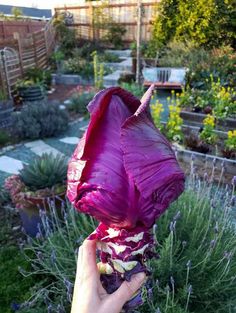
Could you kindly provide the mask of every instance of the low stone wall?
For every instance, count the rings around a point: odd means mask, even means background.
[[[183,118],[185,124],[196,126],[201,126],[203,122],[207,115],[206,114],[198,113],[191,112],[182,110],[180,114],[181,118]],[[223,128],[228,130],[231,129],[236,129],[236,119],[232,118],[227,118],[223,120],[218,120],[218,127]]]
[[[93,85],[94,83],[93,79],[85,79],[80,76],[81,75],[71,74],[52,74],[52,81],[56,84],[73,85]]]

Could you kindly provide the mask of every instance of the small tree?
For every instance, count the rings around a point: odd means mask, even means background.
[[[20,8],[14,7],[13,7],[11,11],[12,16],[13,14],[14,19],[18,19],[22,18],[23,14],[23,12]]]

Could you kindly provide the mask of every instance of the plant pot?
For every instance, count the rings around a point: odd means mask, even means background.
[[[45,97],[45,93],[44,89],[40,86],[31,86],[27,87],[18,87],[18,93],[23,102],[30,102],[43,100]]]
[[[37,197],[25,196],[24,199],[24,204],[19,210],[20,215],[23,227],[27,235],[32,236],[30,237],[35,237],[39,231],[39,226],[43,225],[42,224],[42,221],[40,217],[39,210],[41,209],[45,210],[50,220],[50,211],[49,204],[52,200],[55,205],[55,207],[59,216],[61,215],[60,208],[61,210],[61,205],[65,200],[66,191],[56,195],[52,195],[47,197]]]
[[[11,126],[12,120],[12,113],[14,109],[13,102],[10,100],[3,100],[5,101],[0,101],[0,128],[5,128]]]

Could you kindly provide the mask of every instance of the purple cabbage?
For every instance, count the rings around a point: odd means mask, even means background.
[[[154,125],[150,113],[149,104],[154,86],[151,86],[140,101],[130,93],[119,87],[114,87],[103,90],[97,94],[88,106],[91,117],[87,130],[80,141],[70,160],[68,168],[68,177],[67,196],[77,210],[95,217],[101,223],[90,237],[98,240],[97,246],[100,252],[100,257],[106,271],[101,275],[101,280],[108,293],[112,292],[118,288],[124,279],[129,280],[133,274],[143,271],[147,272],[145,262],[154,255],[152,249],[154,244],[153,237],[150,231],[155,221],[184,190],[184,174],[178,164],[170,144]],[[132,298],[126,307],[130,308],[133,303],[140,303],[140,298],[137,294],[136,299]]]

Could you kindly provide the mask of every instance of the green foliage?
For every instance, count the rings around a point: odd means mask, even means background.
[[[66,57],[71,56],[72,54],[73,49],[76,47],[76,35],[75,30],[73,30],[66,26],[65,22],[64,15],[63,13],[56,15],[53,20],[53,24],[56,30],[57,38],[59,42],[60,46],[60,50],[63,52]]]
[[[25,301],[30,298],[31,288],[35,283],[35,278],[31,277],[25,277],[24,279],[18,270],[19,264],[23,267],[28,270],[30,269],[30,264],[26,261],[24,257],[20,252],[18,247],[10,246],[1,247],[0,252],[0,270],[1,274],[0,287],[0,292],[1,296],[0,299],[0,304],[1,312],[8,313],[12,312],[11,306],[14,302],[17,304]]]
[[[202,57],[199,53],[199,57],[195,58],[192,57],[192,61],[189,62],[189,71],[187,74],[187,81],[189,85],[195,88],[207,89],[210,87],[211,81],[208,77],[212,76],[214,82],[220,81],[222,85],[234,87],[236,83],[236,68],[235,70],[236,56],[234,50],[228,46],[224,46],[208,52],[203,49],[200,50],[202,55]],[[198,52],[196,51],[195,55],[197,56]]]
[[[191,0],[166,0],[160,2],[157,6],[157,12],[153,27],[152,45],[156,48],[166,44],[173,39],[181,42],[189,41],[196,46],[207,45],[210,47],[217,47],[223,44],[235,44],[235,34],[234,30],[235,26],[235,16],[236,12],[234,6],[234,0],[220,1],[222,0],[201,0],[197,1]]]
[[[31,68],[26,71],[25,78],[27,80],[32,81],[36,84],[40,84],[47,89],[50,89],[51,83],[51,71],[49,70],[38,68]]]
[[[109,13],[110,12],[108,7],[109,3],[110,2],[106,0],[102,0],[98,6],[94,6],[93,9],[93,24],[95,29],[97,30],[101,30],[105,31],[105,34],[102,39],[103,40],[110,45],[111,44],[116,48],[121,48],[122,46],[122,36],[126,33],[126,29],[122,25],[115,23],[115,22],[112,18]]]
[[[115,63],[123,61],[119,58],[120,57],[112,53],[106,52],[102,53],[99,53],[99,58],[101,62]]]
[[[208,77],[212,74],[213,81],[217,82],[219,79],[222,85],[227,86],[234,86],[236,82],[236,71],[235,67],[236,57],[233,49],[228,46],[224,46],[211,50],[206,50],[205,47],[200,47],[196,48],[191,42],[180,42],[172,41],[166,46],[159,50],[158,65],[165,67],[184,67],[188,68],[186,80],[188,84],[192,87],[200,89],[209,89],[211,82]]]
[[[13,132],[17,137],[24,139],[28,138],[33,139],[55,136],[66,129],[68,125],[68,115],[65,110],[61,110],[57,104],[41,102],[36,103],[24,106],[20,112],[15,112],[13,115],[13,123],[14,127]]]
[[[14,19],[19,19],[23,16],[23,12],[20,8],[16,7],[12,7],[11,12],[11,13],[14,17]]]
[[[121,87],[126,90],[128,91],[138,98],[141,98],[143,95],[144,91],[144,87],[135,83],[121,83]]]
[[[183,126],[183,120],[180,116],[181,109],[179,105],[178,101],[176,101],[176,98],[173,91],[172,93],[172,97],[170,98],[168,98],[169,104],[169,115],[168,120],[166,126],[166,134],[167,136],[171,141],[178,142],[182,141],[183,137],[182,124]]]
[[[108,25],[107,32],[106,36],[104,38],[108,43],[113,45],[116,49],[122,48],[122,44],[123,44],[122,40],[122,36],[126,33],[126,31],[125,27],[119,24],[112,23]]]
[[[81,59],[73,57],[74,58],[70,58],[64,62],[63,67],[63,72],[66,73],[77,74],[83,77],[88,79],[92,77],[93,75],[94,70],[93,68],[93,64],[85,59]]]
[[[157,224],[156,240],[159,246],[160,259],[152,261],[150,265],[154,274],[153,277],[153,297],[151,301],[147,301],[141,310],[142,313],[153,312],[159,307],[162,312],[173,313],[177,311],[200,313],[205,312],[213,313],[233,312],[235,307],[236,297],[234,293],[235,285],[236,264],[235,245],[236,241],[235,232],[235,228],[231,220],[229,201],[232,195],[231,193],[228,199],[223,196],[224,189],[219,192],[214,186],[210,186],[207,181],[191,180],[188,183],[187,189],[181,197],[168,209],[166,214],[160,218]]]
[[[208,114],[206,118],[203,121],[203,128],[200,134],[200,139],[201,139],[208,144],[215,144],[218,138],[215,132],[214,133],[215,127],[215,119],[213,115]]]
[[[231,151],[236,152],[236,130],[232,130],[234,131],[228,131],[227,136],[227,138],[224,143],[227,150]]]
[[[84,114],[88,113],[87,108],[88,103],[91,101],[94,96],[94,93],[92,92],[87,93],[83,92],[83,93],[74,93],[70,99],[71,102],[68,107],[69,110],[74,111],[77,113]]]
[[[0,186],[0,206],[1,206],[5,203],[10,201],[10,196],[9,194],[3,186]]]
[[[214,115],[217,119],[224,119],[230,116],[234,116],[236,113],[236,103],[235,96],[236,98],[236,93],[234,89],[230,87],[224,88],[226,87],[222,86],[220,80],[218,82],[214,82],[212,74],[208,80],[207,78],[207,84],[210,84],[210,88],[208,90],[204,90],[192,89],[188,88],[184,91],[182,93],[178,99],[180,106],[185,107],[189,107],[193,109],[195,108],[199,108],[203,110],[211,109],[213,111]]]
[[[3,145],[5,145],[7,143],[11,140],[11,136],[9,135],[7,131],[3,130],[0,129],[0,146]]]
[[[97,227],[97,223],[90,217],[82,214],[78,214],[68,203],[62,207],[62,212],[58,211],[52,206],[50,208],[50,222],[47,215],[42,214],[42,228],[47,234],[44,239],[40,236],[25,247],[25,256],[29,264],[32,264],[34,270],[25,272],[25,276],[32,275],[41,276],[42,282],[40,288],[32,293],[32,304],[28,310],[22,310],[21,313],[36,312],[34,309],[42,309],[42,313],[46,311],[46,306],[43,299],[47,299],[46,303],[51,305],[52,312],[58,312],[58,308],[64,309],[64,312],[70,312],[71,307],[72,292],[75,275],[78,248],[86,237]],[[59,217],[59,215],[64,217]]]
[[[103,88],[103,84],[104,68],[104,64],[100,62],[97,52],[98,51],[94,51],[92,54],[93,58],[94,77],[94,82],[95,86],[98,90]]]
[[[47,188],[51,188],[58,184],[64,184],[66,180],[67,170],[67,159],[63,156],[58,155],[54,156],[51,152],[50,154],[44,153],[43,155],[34,159],[28,164],[24,164],[22,168],[19,173],[20,177],[24,184],[32,190],[42,189]]]
[[[4,101],[8,99],[6,92],[4,90],[0,89],[0,101]]]
[[[152,106],[151,105],[152,111],[152,115],[155,126],[160,130],[162,130],[163,127],[161,123],[161,113],[164,111],[163,106],[159,101],[158,98]]]

